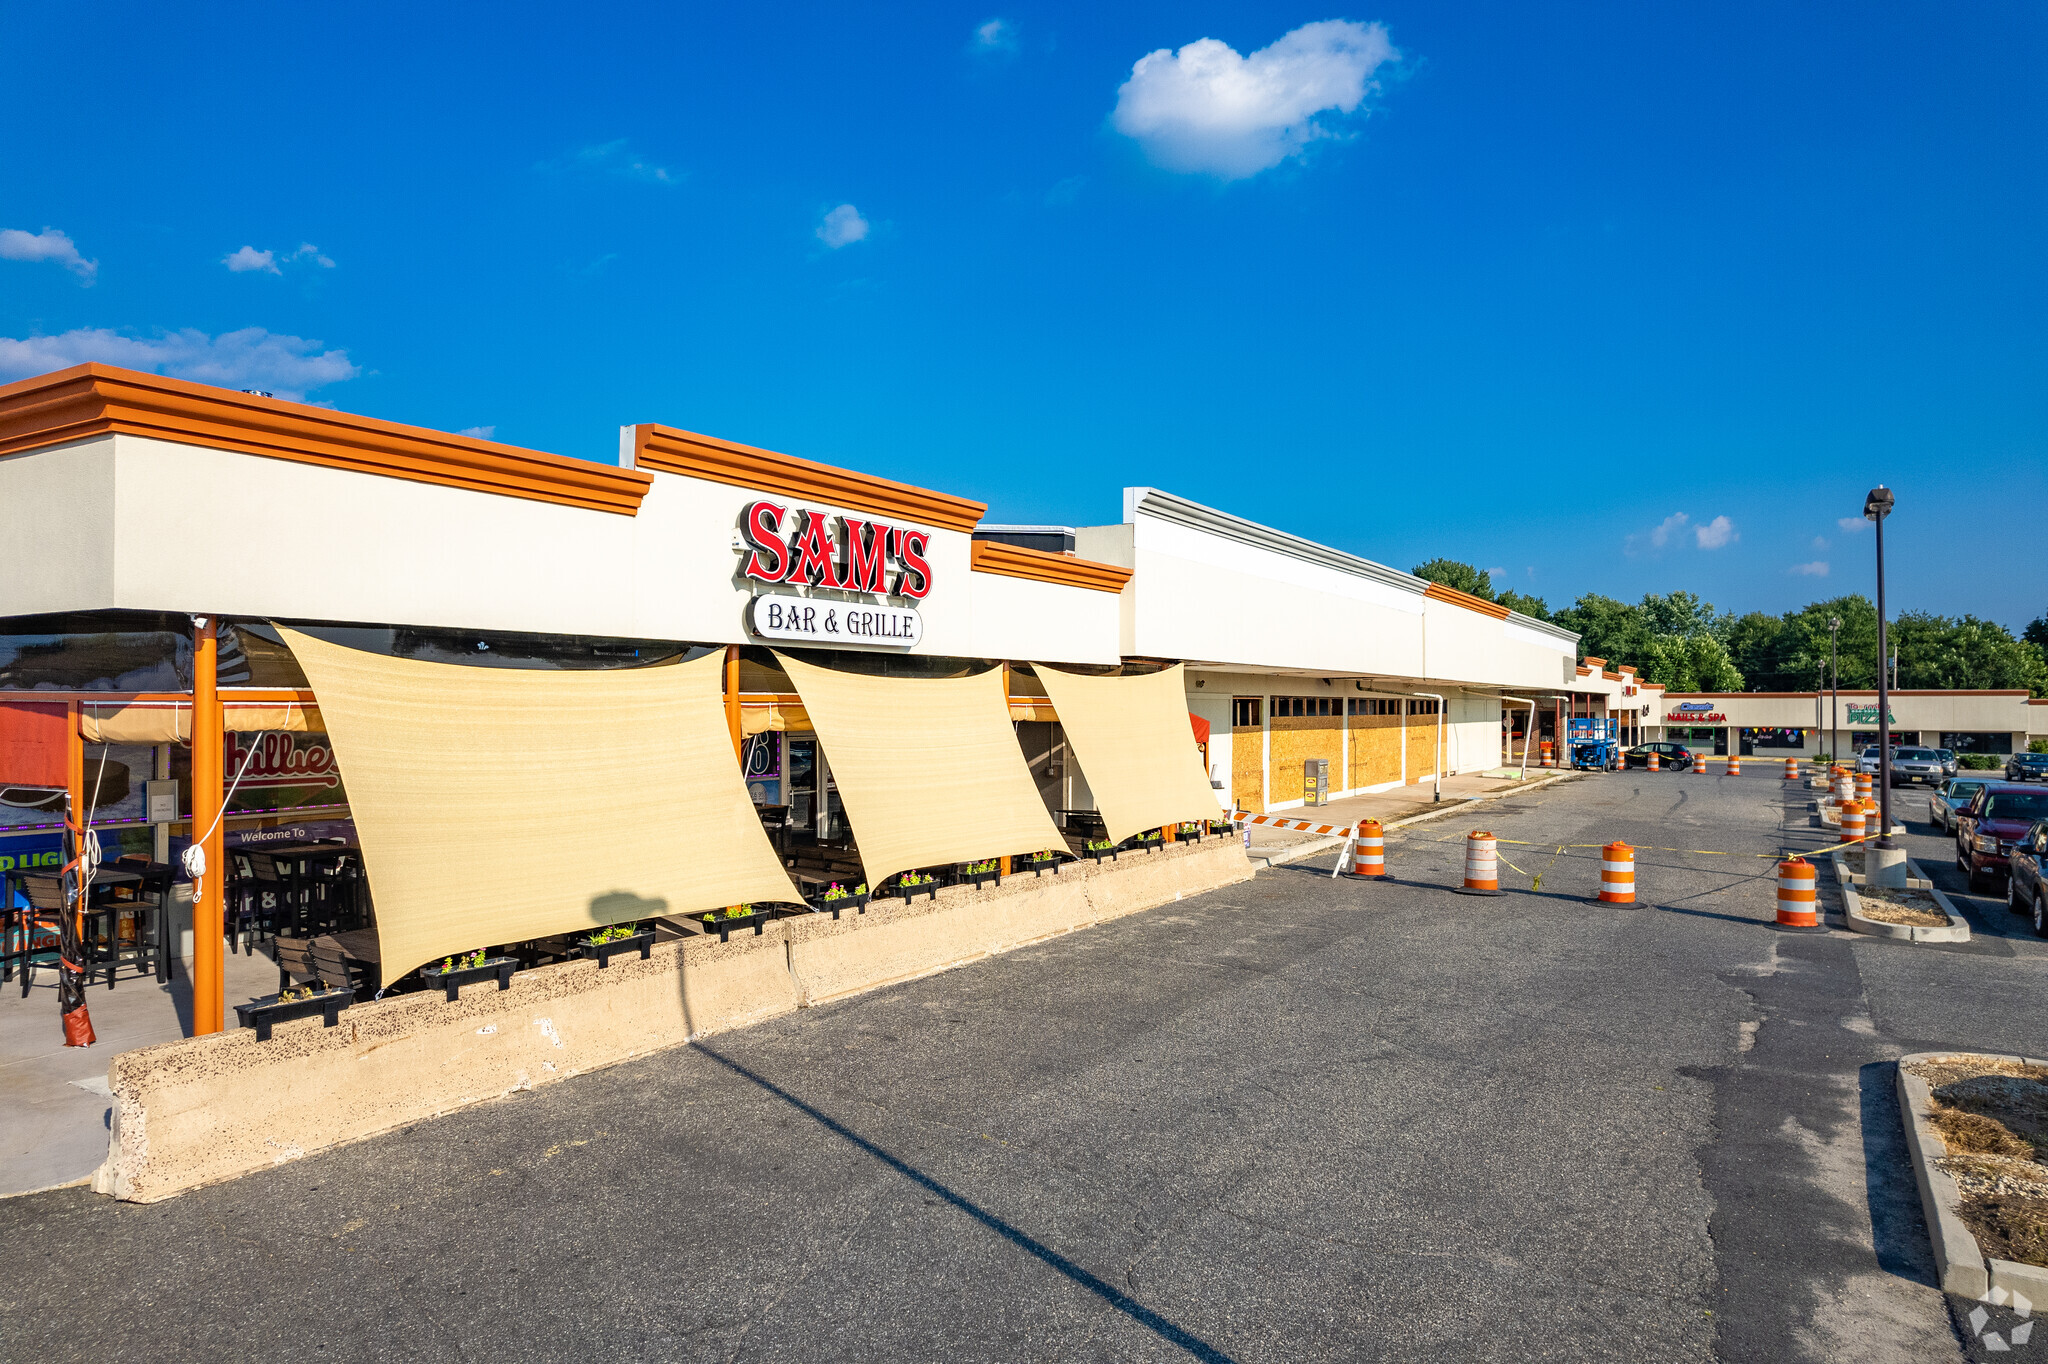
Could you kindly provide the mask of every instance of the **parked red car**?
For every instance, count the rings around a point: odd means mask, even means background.
[[[2007,874],[2010,853],[2037,821],[2048,817],[2048,792],[2009,783],[1990,783],[1956,813],[1956,866],[1964,873],[1972,890],[1985,889],[1993,877]]]

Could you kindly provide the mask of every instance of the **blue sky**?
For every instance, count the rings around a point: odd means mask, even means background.
[[[1841,526],[1878,480],[1899,490],[1889,534],[1894,604],[2022,623],[2048,609],[2040,527],[2048,492],[2048,17],[2033,5],[1628,5],[789,7],[101,6],[88,27],[59,7],[11,9],[0,86],[12,141],[0,183],[0,379],[96,357],[607,461],[620,423],[656,420],[986,499],[998,521],[1115,521],[1124,484],[1154,484],[1405,568],[1439,554],[1471,560],[1550,600],[1689,588],[1728,608],[1776,610],[1871,584],[1869,532]]]

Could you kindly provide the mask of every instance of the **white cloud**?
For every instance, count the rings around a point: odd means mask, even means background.
[[[853,204],[848,203],[837,206],[826,213],[815,231],[817,238],[833,250],[864,240],[869,233],[870,225]]]
[[[1695,527],[1696,542],[1699,548],[1708,550],[1721,548],[1740,538],[1729,516],[1719,515],[1711,521]]]
[[[1508,570],[1503,567],[1492,567],[1485,570],[1489,577],[1496,580],[1502,579],[1508,576]]]
[[[222,263],[232,272],[238,273],[255,272],[265,272],[277,275],[283,273],[276,262],[274,252],[266,250],[260,251],[252,246],[246,245],[222,259]]]
[[[98,262],[83,258],[72,240],[63,231],[47,226],[37,235],[21,229],[0,229],[0,259],[28,262],[50,262],[60,264],[78,276],[86,286],[95,282]]]
[[[630,150],[624,138],[583,148],[575,154],[575,161],[585,167],[628,178],[666,185],[680,184],[681,174],[652,162]],[[552,164],[546,169],[556,169]]]
[[[127,336],[109,328],[82,328],[52,336],[0,337],[0,381],[28,377],[91,361],[96,361],[240,390],[254,388],[295,400],[322,386],[356,377],[361,372],[342,349],[321,350],[319,342],[251,327],[210,337],[195,328],[144,338]]]
[[[1384,63],[1401,60],[1382,25],[1329,20],[1306,24],[1246,58],[1222,41],[1206,37],[1172,52],[1162,48],[1139,59],[1119,93],[1111,121],[1118,132],[1137,140],[1156,164],[1174,171],[1211,174],[1227,181],[1248,177],[1301,153],[1311,142],[1337,135],[1313,118],[1326,109],[1352,114],[1379,85],[1370,77]]]
[[[483,440],[490,440],[494,438],[495,432],[495,425],[485,425],[462,429],[457,434],[467,437]]]
[[[1838,518],[1837,523],[1838,528],[1841,532],[1851,534],[1859,532],[1867,528],[1870,523],[1862,516]]]
[[[1823,577],[1828,576],[1830,569],[1829,562],[1822,560],[1817,560],[1811,562],[1793,565],[1787,572],[1796,575]]]
[[[1831,542],[1825,537],[1817,536],[1813,539],[1811,547],[1817,550],[1827,548]]]
[[[1668,517],[1649,533],[1649,542],[1653,548],[1663,548],[1674,535],[1681,535],[1690,522],[1690,518],[1684,513],[1675,513]]]
[[[306,263],[322,269],[334,269],[336,263],[311,242],[302,242],[295,250],[281,254],[271,250],[259,250],[248,244],[223,258],[222,262],[230,271],[238,273],[261,272],[279,275],[283,274],[282,266]]]
[[[1018,46],[1016,27],[1008,21],[998,17],[989,19],[976,27],[971,44],[973,50],[980,53],[1015,52]]]

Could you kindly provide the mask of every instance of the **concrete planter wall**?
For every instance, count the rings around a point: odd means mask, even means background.
[[[474,990],[451,1004],[437,991],[356,1005],[330,1030],[317,1019],[281,1024],[267,1043],[245,1029],[117,1054],[108,1069],[116,1122],[108,1156],[93,1186],[120,1199],[149,1202],[707,1035],[746,1026],[795,1009],[957,966],[1043,939],[1249,878],[1254,872],[1236,839],[1172,847],[1117,863],[1070,865],[1057,876],[1022,878],[987,888],[954,887],[913,905],[877,901],[864,915],[809,915],[769,923],[760,935],[688,939],[657,945],[648,960],[622,955],[602,972],[594,961],[571,962],[515,974],[511,990]]]

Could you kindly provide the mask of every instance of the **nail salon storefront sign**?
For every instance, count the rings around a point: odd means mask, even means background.
[[[926,555],[931,532],[806,509],[791,510],[765,499],[746,506],[740,519],[741,577],[752,581],[896,598],[903,604],[883,604],[778,594],[755,596],[747,606],[747,627],[754,636],[771,640],[839,646],[915,647],[922,639],[922,618],[915,604],[932,590],[932,572]]]

